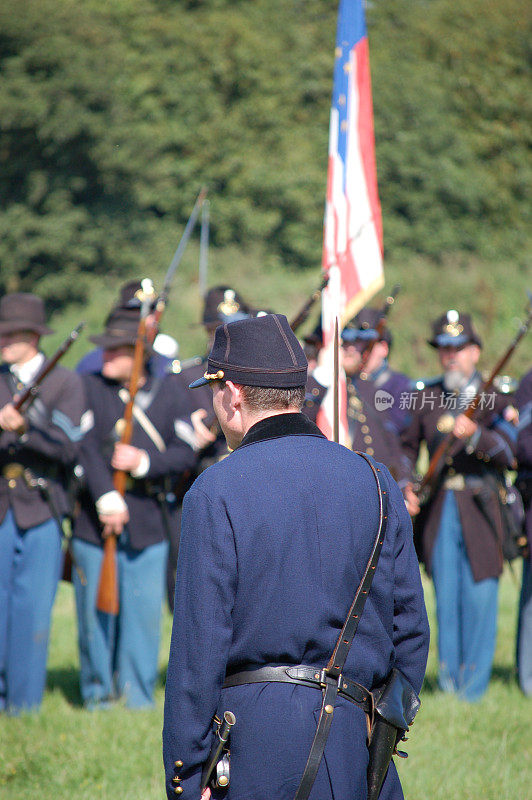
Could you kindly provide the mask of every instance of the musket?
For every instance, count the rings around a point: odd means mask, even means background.
[[[220,724],[215,736],[215,740],[213,744],[207,760],[202,771],[202,777],[200,787],[200,794],[205,789],[222,755],[223,750],[228,740],[231,729],[236,722],[236,717],[232,712],[226,711],[223,716],[223,720]],[[226,788],[229,784],[229,775],[223,774],[217,778],[216,784],[221,788]]]
[[[431,457],[425,475],[415,490],[422,504],[428,502],[435,488],[446,458],[457,439],[451,431],[440,443]],[[529,306],[527,316],[503,356],[499,359],[486,380],[484,381],[464,413],[467,418],[472,419],[482,399],[491,388],[496,377],[506,365],[522,338],[526,335],[532,320],[532,301]]]
[[[290,323],[291,330],[295,332],[307,320],[313,305],[320,299],[323,289],[327,286],[329,279],[328,273],[323,277],[319,287],[312,293],[300,310]]]
[[[207,195],[207,190],[204,186],[199,193],[192,211],[164,279],[162,290],[156,302],[153,327],[151,328],[152,334],[150,334],[151,344],[155,336],[163,313],[167,303],[173,277],[181,260],[187,244],[197,220],[199,213]]]
[[[15,410],[20,411],[23,406],[29,401],[31,404],[38,394],[38,387],[72,345],[77,339],[85,324],[84,322],[80,322],[76,327],[69,335],[50,359],[46,360],[41,368],[31,383],[22,393],[14,404]]]
[[[123,418],[123,427],[120,442],[124,444],[130,444],[133,431],[133,406],[143,368],[146,339],[146,320],[154,294],[152,282],[146,279],[141,282],[141,290],[137,295],[141,302],[141,311],[135,344],[132,370],[129,385],[129,400],[125,408]],[[119,607],[118,578],[116,552],[116,537],[113,533],[104,539],[103,558],[101,568],[96,607],[101,612],[117,616]],[[127,475],[124,470],[115,470],[113,477],[114,489],[124,498],[125,494]]]
[[[387,316],[400,290],[400,285],[396,284],[391,293],[386,299],[382,308],[380,314],[376,329],[377,336],[369,342],[362,354],[361,360],[356,371],[360,374],[364,373],[365,369],[374,346],[377,342],[382,340],[387,324]]]

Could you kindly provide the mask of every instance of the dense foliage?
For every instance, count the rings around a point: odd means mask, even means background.
[[[337,2],[328,0],[98,0],[8,0],[0,5],[0,236],[1,290],[39,290],[56,308],[86,295],[93,275],[129,274],[167,263],[201,185],[210,187],[213,246],[260,246],[267,259],[296,267],[319,266]],[[524,268],[530,213],[526,195],[532,176],[529,154],[529,110],[527,5],[524,0],[471,0],[460,9],[452,0],[388,0],[367,4],[379,177],[387,255],[421,254],[438,262],[450,253],[470,253],[482,259],[513,258]]]

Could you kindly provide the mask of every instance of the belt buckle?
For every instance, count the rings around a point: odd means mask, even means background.
[[[457,491],[463,491],[465,488],[465,478],[463,474],[456,474],[458,475],[449,476],[445,479],[444,483],[444,487],[447,489]]]
[[[21,464],[16,462],[12,462],[5,465],[2,469],[2,476],[8,480],[15,480],[20,479],[24,471],[24,466]]]
[[[319,678],[320,685],[323,689],[327,687],[328,683],[332,683],[336,682],[337,684],[338,692],[342,687],[343,676],[341,672],[338,676],[333,676],[329,675],[326,668],[325,668],[320,671]]]

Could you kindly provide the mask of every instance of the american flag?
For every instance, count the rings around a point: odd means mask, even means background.
[[[384,286],[382,222],[377,186],[368,41],[362,0],[340,0],[335,55],[334,81],[330,123],[328,169],[322,264],[329,277],[328,285],[323,294],[322,321],[325,348],[331,350],[330,361],[331,366],[335,317],[339,318],[340,329]],[[324,433],[330,437],[332,432],[333,403],[331,391],[324,401],[318,421]],[[340,440],[347,444],[347,429],[345,379],[340,382]]]

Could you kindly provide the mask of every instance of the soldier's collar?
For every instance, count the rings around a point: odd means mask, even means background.
[[[254,424],[248,431],[244,437],[239,447],[258,442],[282,437],[292,435],[311,435],[326,438],[318,427],[302,413],[292,413],[294,412],[275,415],[267,417]]]

